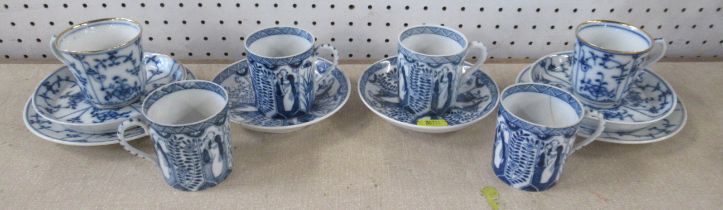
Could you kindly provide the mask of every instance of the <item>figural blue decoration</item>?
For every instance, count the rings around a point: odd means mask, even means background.
[[[140,115],[139,109],[142,101],[137,99],[134,103],[125,106],[114,108],[98,108],[85,99],[82,89],[68,67],[64,66],[47,76],[38,86],[33,97],[34,108],[39,114],[49,120],[71,129],[88,133],[102,134],[103,133],[114,132],[120,122],[131,117]],[[187,69],[170,57],[161,54],[151,53],[145,53],[143,60],[143,68],[146,73],[148,81],[144,81],[145,87],[141,93],[148,92],[162,85],[186,79]]]
[[[230,120],[243,126],[251,129],[268,132],[283,132],[292,131],[297,127],[302,127],[317,122],[330,116],[341,108],[349,98],[350,94],[350,87],[349,80],[339,68],[331,70],[332,63],[320,59],[317,63],[317,69],[322,72],[333,71],[331,74],[324,74],[323,78],[317,83],[314,99],[310,110],[304,115],[289,118],[269,117],[260,112],[256,105],[255,100],[254,88],[247,61],[242,60],[228,66],[213,79],[213,82],[221,85],[228,91],[230,100]]]
[[[625,24],[608,21],[589,21],[580,25],[577,30],[577,36],[572,61],[572,92],[585,103],[595,107],[607,108],[620,105],[620,101],[628,94],[633,92],[628,91],[634,83],[639,73],[646,67],[662,58],[665,52],[666,44],[662,39],[653,39],[640,29]],[[610,42],[625,43],[629,45],[641,44],[646,48],[627,51],[622,51],[614,49],[608,49]],[[596,35],[585,35],[596,31]],[[622,37],[627,37],[623,40],[617,40]],[[599,32],[604,29],[607,33]],[[621,49],[626,47],[615,46]],[[653,46],[657,46],[653,51]]]
[[[433,114],[438,115],[443,115],[454,107],[461,81],[467,79],[471,72],[463,72],[464,59],[468,52],[468,45],[481,48],[479,59],[472,69],[477,69],[486,59],[486,48],[479,42],[468,43],[463,34],[448,28],[436,26],[418,26],[407,29],[400,34],[398,46],[397,66],[399,82],[398,91],[402,106],[410,112],[418,116]],[[438,48],[439,51],[429,50],[429,48]],[[430,45],[422,48],[421,45]]]
[[[673,112],[665,118],[655,121],[648,125],[638,128],[627,126],[623,129],[616,131],[605,131],[595,140],[613,143],[626,144],[641,144],[657,142],[667,139],[675,135],[685,126],[687,119],[687,111],[679,98]],[[554,65],[542,65],[550,68],[545,68],[549,73],[542,77],[538,78],[541,83],[554,85],[563,88],[569,88],[569,81],[566,81],[569,77],[569,63],[564,61],[572,57],[571,52],[557,54],[559,59],[542,59],[554,63]],[[516,80],[517,83],[532,83],[531,66],[528,66],[520,72]],[[583,136],[588,136],[593,133],[593,129],[587,127],[583,124],[580,128],[578,135]],[[558,66],[566,64],[567,67],[558,68]],[[606,127],[610,125],[609,122]]]
[[[363,101],[370,109],[383,118],[391,120],[396,124],[397,123],[404,127],[410,127],[410,129],[419,128],[418,131],[426,132],[422,126],[417,126],[418,120],[423,119],[440,119],[445,120],[449,127],[454,127],[468,125],[481,119],[491,112],[497,104],[498,98],[498,89],[497,85],[488,75],[481,71],[475,69],[471,76],[459,83],[460,86],[451,109],[445,113],[439,114],[429,113],[426,115],[419,116],[403,106],[399,96],[398,85],[400,84],[397,64],[398,60],[395,56],[373,64],[364,72],[359,80],[359,93]],[[465,68],[470,68],[468,64]]]
[[[190,80],[171,83],[151,93],[145,100],[142,111],[147,122],[142,121],[141,118],[132,118],[123,122],[118,129],[118,135],[121,145],[131,153],[152,161],[158,165],[167,183],[174,188],[185,191],[197,191],[212,187],[222,182],[230,174],[232,166],[232,156],[230,140],[230,130],[228,122],[228,96],[223,87],[207,81],[195,80]],[[142,128],[151,135],[156,153],[155,157],[145,153],[129,145],[123,137],[127,129],[138,126]],[[190,111],[199,109],[203,109],[204,116],[192,122],[167,122],[181,115],[191,116],[199,113],[178,112],[173,116],[154,113],[168,111],[169,109],[184,110]],[[189,104],[188,99],[184,101],[178,99],[181,98],[198,96],[200,94],[214,94],[221,97],[215,101],[210,97],[203,97],[210,100],[206,100]],[[167,97],[171,100],[178,100],[162,103],[158,102]],[[174,98],[169,96],[175,94],[184,94],[183,96]],[[186,90],[203,90],[203,92],[190,92]],[[163,106],[157,109],[153,109],[154,106]]]
[[[330,45],[322,45],[314,48],[315,39],[312,34],[302,29],[290,27],[275,27],[260,30],[254,33],[245,41],[248,65],[250,69],[256,107],[260,113],[270,117],[287,119],[306,115],[315,103],[315,94],[317,83],[324,73],[318,70],[314,64],[317,60],[317,55],[320,48],[329,49],[334,55],[333,70],[338,62],[338,51]],[[274,42],[260,41],[273,38]],[[279,48],[278,44],[288,44]]]
[[[84,100],[96,107],[103,108],[116,108],[125,106],[139,100],[143,93],[146,77],[143,67],[143,53],[140,36],[141,32],[140,25],[131,20],[120,18],[111,18],[92,21],[72,27],[59,35],[57,40],[54,36],[50,44],[53,54],[66,65],[77,82],[82,94],[73,100]],[[109,28],[116,28],[136,34],[125,42],[113,43],[118,41],[112,39],[121,35],[112,35],[104,33],[121,33],[117,31],[110,31]],[[103,49],[87,48],[92,44],[108,47]],[[83,34],[90,34],[91,28],[93,33],[97,35],[92,40]],[[77,41],[73,39],[89,39],[82,42]],[[77,49],[95,49],[93,50],[75,50]]]
[[[550,188],[556,184],[562,172],[566,158],[576,150],[592,142],[602,131],[602,119],[599,119],[598,132],[593,136],[574,146],[576,133],[585,112],[583,106],[576,98],[566,91],[553,86],[527,83],[510,86],[504,90],[501,97],[501,103],[498,113],[492,164],[493,171],[499,179],[512,187],[528,191],[542,191]],[[555,117],[558,121],[548,119]],[[518,94],[524,94],[520,96],[512,97]],[[571,120],[560,120],[566,118]],[[557,103],[552,103],[554,99]]]
[[[600,108],[593,105],[585,104],[588,109],[595,110],[603,114],[607,123],[606,128],[606,132],[616,132],[642,128],[656,121],[664,118],[671,114],[674,110],[677,97],[672,88],[662,77],[647,69],[642,69],[635,77],[631,77],[630,84],[626,94],[618,104],[618,106],[606,108]],[[570,51],[557,53],[544,56],[531,65],[531,81],[533,82],[554,85],[571,91],[571,76],[574,71],[571,67],[570,62],[574,60],[574,56]],[[587,120],[583,122],[583,126],[588,128],[592,127]]]

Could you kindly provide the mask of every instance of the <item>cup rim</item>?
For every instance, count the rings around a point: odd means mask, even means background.
[[[245,50],[250,54],[254,56],[270,59],[283,59],[290,58],[301,55],[305,53],[314,47],[316,43],[316,37],[314,34],[307,30],[298,27],[288,26],[276,26],[272,27],[268,27],[259,29],[250,33],[249,34],[245,40],[243,41]],[[291,55],[280,57],[271,57],[263,55],[262,55],[251,50],[251,49],[248,42],[250,37],[262,31],[271,29],[275,29],[276,28],[290,28],[299,30],[304,31],[304,32],[309,34],[311,38],[311,43],[308,48],[298,53],[293,54]]]
[[[465,35],[459,31],[455,30],[455,29],[443,26],[429,25],[419,25],[407,28],[398,34],[397,38],[397,42],[399,46],[413,53],[425,56],[432,57],[441,57],[452,56],[457,55],[466,51],[469,46],[469,41]],[[423,27],[427,27],[438,28],[451,31],[460,35],[464,41],[465,42],[460,51],[454,53],[446,54],[432,55],[419,52],[415,50],[413,50],[407,46],[404,45],[401,38],[404,33],[410,30],[417,28],[421,28]]]
[[[112,17],[110,18],[103,18],[86,21],[72,26],[63,30],[62,32],[58,34],[52,44],[55,49],[62,52],[80,54],[92,54],[106,52],[114,50],[125,47],[133,43],[141,37],[142,33],[142,29],[141,25],[137,22],[131,19],[120,17]],[[105,22],[107,21],[112,21],[125,22],[130,23],[134,25],[138,28],[138,32],[135,37],[123,43],[110,48],[103,49],[97,50],[88,50],[80,51],[66,50],[59,47],[59,43],[65,34],[76,30],[80,28],[85,27],[91,24],[101,22]]]
[[[561,129],[573,127],[579,125],[585,117],[586,113],[586,110],[583,103],[580,102],[579,99],[567,91],[563,89],[551,85],[536,83],[516,83],[505,88],[500,94],[499,104],[500,108],[506,110],[507,113],[521,121],[528,124],[544,128]],[[568,125],[560,126],[556,126],[544,125],[537,123],[531,122],[528,120],[517,115],[505,108],[504,101],[506,99],[505,94],[509,89],[520,86],[524,86],[525,85],[532,85],[543,86],[555,89],[563,93],[568,95],[577,103],[578,103],[581,109],[581,114],[577,118],[575,122]]]
[[[222,112],[228,108],[229,96],[227,90],[222,86],[213,82],[204,80],[200,80],[183,80],[170,83],[157,88],[148,94],[146,96],[141,106],[141,113],[145,119],[149,121],[153,124],[162,126],[167,127],[182,127],[191,126],[204,123],[213,118],[217,116]],[[146,105],[150,96],[171,85],[179,84],[177,83],[205,83],[210,84],[219,88],[223,91],[225,97],[224,98],[225,103],[224,107],[217,111],[213,114],[201,120],[196,121],[188,123],[180,124],[170,124],[162,123],[155,121],[148,116]]]
[[[618,21],[602,19],[596,20],[588,20],[581,23],[576,27],[575,34],[576,39],[583,43],[596,49],[611,52],[618,54],[638,54],[645,53],[651,50],[655,46],[654,42],[655,40],[648,32],[633,25],[628,23]],[[631,51],[617,50],[605,48],[594,44],[580,37],[579,33],[582,27],[590,24],[613,24],[622,26],[630,30],[642,33],[650,42],[649,46],[645,49],[640,51]]]

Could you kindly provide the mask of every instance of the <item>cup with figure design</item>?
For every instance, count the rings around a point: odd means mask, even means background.
[[[244,43],[247,54],[247,60],[251,75],[256,108],[267,117],[287,119],[307,114],[314,107],[315,94],[318,84],[321,80],[331,74],[338,64],[338,51],[332,46],[326,43],[315,47],[315,37],[309,32],[301,28],[289,27],[271,27],[254,32],[246,39]],[[331,51],[333,58],[332,66],[323,71],[316,63],[321,61],[318,55],[321,48]]]
[[[418,117],[429,115],[442,115],[455,107],[461,81],[469,81],[466,79],[479,69],[485,61],[487,56],[486,48],[482,43],[477,41],[469,42],[465,36],[460,32],[447,27],[422,25],[406,29],[398,37],[398,51],[397,66],[399,83],[398,90],[401,105],[406,109]],[[466,57],[472,48],[477,48],[480,52],[476,56],[479,60],[465,71],[464,65]]]
[[[566,159],[576,151],[592,142],[603,132],[605,123],[601,114],[593,111],[587,111],[582,103],[575,97],[567,91],[550,85],[533,83],[520,83],[508,87],[502,92],[500,106],[498,112],[494,146],[493,148],[492,167],[494,172],[501,181],[515,188],[530,191],[543,191],[555,186],[562,172]],[[576,143],[576,135],[585,116],[596,119],[596,126],[594,132],[587,138],[580,142]]]
[[[166,182],[174,188],[186,191],[196,191],[215,186],[225,180],[232,170],[232,160],[230,130],[228,120],[228,94],[223,87],[209,81],[193,80],[186,80],[171,83],[154,90],[145,98],[141,109],[142,117],[134,117],[122,122],[118,127],[117,135],[123,148],[136,155],[151,161],[159,167]],[[155,155],[148,154],[128,144],[127,132],[136,127],[142,128],[143,132],[151,137],[155,150]]]

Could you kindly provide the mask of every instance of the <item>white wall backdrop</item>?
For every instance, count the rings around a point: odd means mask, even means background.
[[[390,1],[374,0],[361,1],[297,0],[232,1],[228,0],[207,1],[167,0],[107,0],[103,1],[75,0],[2,0],[0,4],[0,61],[11,59],[53,59],[48,47],[50,36],[74,24],[101,17],[128,17],[141,23],[144,28],[144,44],[147,51],[169,54],[182,59],[212,59],[235,60],[243,57],[242,40],[250,33],[260,28],[278,25],[295,26],[307,29],[317,36],[319,43],[331,43],[340,49],[343,59],[372,60],[394,55],[396,51],[396,37],[405,27],[423,24],[441,24],[461,30],[471,40],[482,40],[488,48],[493,60],[535,58],[552,52],[571,49],[574,37],[574,27],[580,22],[590,19],[609,19],[627,22],[643,28],[654,36],[665,38],[669,44],[667,58],[708,58],[721,59],[723,55],[723,0],[607,0],[587,1],[565,0],[455,1],[423,0]]]

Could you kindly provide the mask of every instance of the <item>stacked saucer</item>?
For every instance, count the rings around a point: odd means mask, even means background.
[[[587,109],[601,112],[605,118],[605,130],[597,140],[607,142],[625,144],[641,144],[657,142],[667,139],[676,134],[684,127],[687,119],[687,112],[683,104],[667,81],[650,69],[643,69],[631,86],[628,93],[622,100],[619,106],[604,108],[586,105]],[[522,70],[517,77],[516,82],[521,83],[528,83],[532,82],[553,85],[571,91],[572,64],[573,58],[572,51],[566,51],[551,54],[544,56]],[[578,135],[583,136],[589,136],[594,131],[592,120],[586,118]]]
[[[43,139],[61,144],[80,146],[91,146],[112,144],[119,143],[116,134],[116,128],[123,121],[140,115],[139,109],[143,99],[137,100],[131,104],[115,108],[99,108],[86,101],[76,80],[66,65],[59,68],[41,81],[33,94],[28,100],[23,112],[23,119],[27,128],[34,134]],[[143,53],[143,64],[146,74],[144,93],[148,93],[158,87],[172,82],[189,79],[195,79],[194,75],[180,63],[166,55],[155,53]],[[134,129],[126,134],[129,138],[136,139],[144,136],[144,132],[140,129]]]

